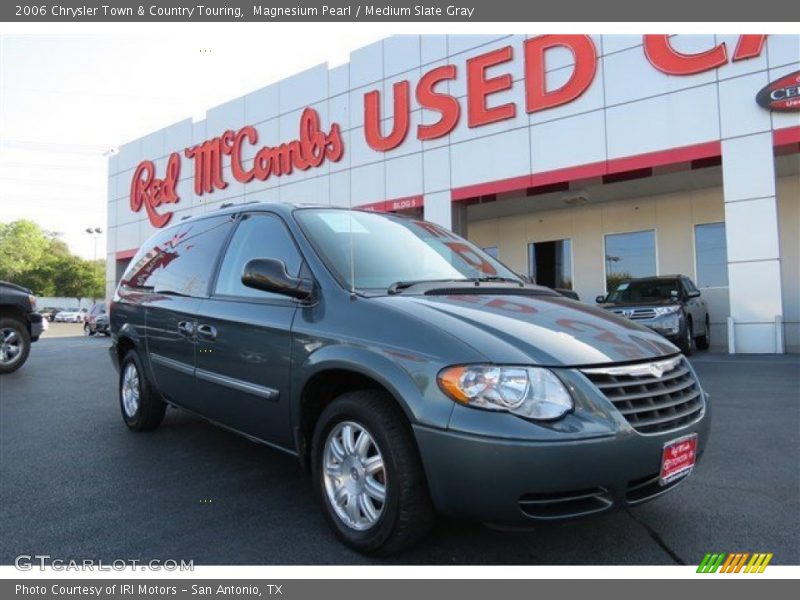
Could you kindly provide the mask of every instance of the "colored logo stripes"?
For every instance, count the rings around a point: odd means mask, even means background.
[[[741,572],[746,573],[763,573],[773,556],[773,553],[707,553],[704,557],[697,569],[696,573],[737,573]]]

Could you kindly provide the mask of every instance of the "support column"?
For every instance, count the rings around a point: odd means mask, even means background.
[[[454,227],[458,223],[454,223],[453,206],[451,199],[451,195],[449,191],[441,191],[439,192],[429,193],[425,194],[423,211],[424,219],[455,231]]]
[[[776,180],[771,130],[729,139],[722,141],[723,190],[724,194],[730,307],[734,331],[732,353],[768,353],[783,352],[776,329],[777,317],[783,317],[781,273],[775,181]]]

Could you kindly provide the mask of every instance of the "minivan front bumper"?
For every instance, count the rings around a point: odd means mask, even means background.
[[[523,524],[538,521],[578,517],[639,504],[659,496],[679,484],[685,477],[662,487],[659,482],[662,453],[665,443],[693,433],[698,435],[697,458],[701,456],[708,439],[710,427],[710,413],[707,401],[705,409],[698,421],[679,429],[655,435],[641,434],[631,429],[608,436],[577,440],[539,442],[503,439],[416,426],[414,430],[433,502],[439,512],[450,516],[471,518],[499,524]]]

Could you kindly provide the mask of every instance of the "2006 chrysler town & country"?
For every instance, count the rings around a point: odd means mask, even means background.
[[[310,470],[327,519],[340,540],[361,552],[389,554],[422,539],[437,513],[509,524],[581,516],[641,503],[669,490],[689,474],[707,442],[710,406],[690,364],[669,341],[633,322],[528,283],[473,244],[430,222],[360,211],[281,204],[243,204],[177,223],[156,233],[138,252],[122,279],[111,307],[112,357],[119,369],[119,396],[124,423],[136,432],[159,426],[167,404],[179,406],[244,435],[297,455]]]

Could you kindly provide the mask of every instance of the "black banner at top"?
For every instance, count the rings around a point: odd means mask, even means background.
[[[699,2],[695,0],[675,0],[651,2],[635,0],[451,0],[447,2],[436,0],[388,0],[384,2],[371,0],[229,0],[211,2],[207,0],[148,0],[144,1],[118,0],[13,0],[0,3],[0,21],[15,22],[286,22],[552,22],[560,21],[601,22],[783,22],[800,20],[800,3],[784,0],[730,0],[726,2]]]

